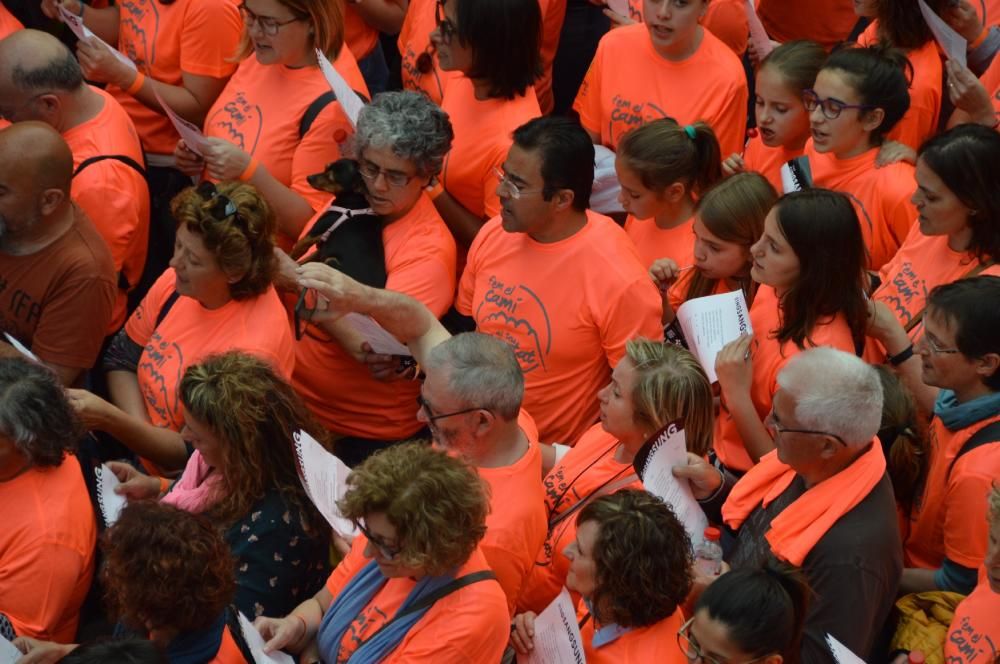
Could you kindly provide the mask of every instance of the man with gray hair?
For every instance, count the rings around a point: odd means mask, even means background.
[[[674,468],[674,475],[691,479],[692,487],[710,520],[727,525],[726,560],[733,568],[759,567],[775,560],[801,568],[813,591],[801,645],[801,660],[805,663],[835,661],[824,637],[829,633],[866,661],[895,600],[902,568],[901,544],[894,498],[881,445],[876,437],[882,413],[882,387],[876,371],[858,357],[830,348],[813,348],[794,357],[780,373],[771,412],[765,422],[777,447],[737,481],[690,454],[687,466]]]

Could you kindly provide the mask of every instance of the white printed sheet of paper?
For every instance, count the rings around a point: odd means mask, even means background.
[[[709,525],[708,520],[694,496],[687,480],[675,477],[671,470],[676,466],[687,464],[686,438],[681,420],[668,423],[649,440],[636,456],[641,465],[637,470],[646,491],[658,497],[670,506],[678,520],[684,525],[693,546],[697,546],[703,539],[705,528]]]
[[[106,464],[94,468],[97,480],[97,499],[107,528],[113,525],[118,519],[121,511],[127,503],[126,497],[118,494],[113,490],[121,483],[111,469]]]
[[[210,145],[200,128],[176,114],[173,110],[156,91],[154,87],[154,95],[167,116],[188,148],[200,156],[204,158]]]
[[[967,61],[967,40],[958,33],[933,11],[924,0],[918,0],[919,9],[936,40],[949,59],[954,60],[966,67]]]
[[[23,657],[23,654],[9,641],[4,637],[0,635],[0,664],[14,664]]]
[[[66,24],[78,39],[83,40],[95,39],[111,51],[115,58],[125,64],[133,70],[137,70],[135,63],[129,58],[93,33],[83,22],[82,18],[69,11],[61,3],[57,6],[62,22]]]
[[[746,11],[749,27],[749,38],[753,46],[758,58],[758,62],[762,60],[772,51],[774,47],[770,39],[757,14],[754,0],[746,0]]]
[[[28,359],[38,363],[41,363],[40,359],[27,347],[14,337],[5,331],[4,336],[7,342],[19,352]]]
[[[561,592],[535,619],[534,648],[528,656],[517,655],[518,664],[585,664],[584,650],[575,610],[569,593],[564,587]]]
[[[356,127],[358,116],[365,103],[350,86],[319,49],[316,49],[317,60],[321,70],[352,126]]]
[[[347,478],[351,471],[341,460],[323,448],[314,438],[304,431],[298,431],[293,436],[303,486],[315,506],[338,534],[350,538],[356,534],[356,528],[350,520],[343,517],[335,502],[343,496],[347,488]]]
[[[412,356],[411,352],[407,346],[403,344],[390,333],[383,328],[371,317],[354,312],[349,312],[342,317],[350,326],[368,342],[374,353],[389,355]]]
[[[293,658],[282,651],[277,651],[270,654],[265,653],[264,649],[265,641],[249,619],[242,612],[241,611],[238,616],[239,624],[245,640],[253,657],[254,664],[294,664]]]
[[[753,333],[744,293],[740,290],[688,300],[678,308],[677,317],[688,343],[688,347],[698,360],[712,383],[716,382],[715,359],[722,347],[743,335],[748,335]]]
[[[837,664],[865,664],[863,659],[858,656],[831,635],[827,633],[826,641]]]

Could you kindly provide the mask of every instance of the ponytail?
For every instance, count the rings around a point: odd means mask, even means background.
[[[715,133],[707,123],[700,121],[682,127],[673,118],[662,118],[650,122],[628,132],[619,143],[617,151],[618,156],[630,170],[634,171],[646,188],[655,192],[662,191],[675,182],[682,182],[694,195],[699,196],[721,178],[721,151]]]
[[[928,462],[928,441],[920,424],[913,396],[894,373],[884,365],[875,365],[883,390],[883,402],[882,417],[878,433],[887,461],[887,469],[897,502],[908,515],[925,479]]]

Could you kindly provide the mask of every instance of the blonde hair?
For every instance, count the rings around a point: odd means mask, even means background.
[[[344,11],[342,2],[325,0],[277,0],[286,7],[299,19],[308,22],[311,27],[311,43],[308,50],[319,48],[331,62],[336,59],[344,45]],[[238,61],[247,58],[253,51],[248,29],[244,26],[234,59]]]

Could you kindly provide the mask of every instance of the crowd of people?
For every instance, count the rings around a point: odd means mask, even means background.
[[[545,661],[539,615],[570,602],[581,642],[577,663],[842,663],[847,651],[866,663],[1000,664],[1000,119],[1000,3],[996,0],[628,0],[1,0],[0,7],[0,506],[0,638],[13,643],[23,664],[109,662],[190,664],[254,662],[253,642],[306,663]],[[641,471],[652,440],[673,425],[684,430],[683,460],[670,470],[718,534],[717,574],[680,507],[647,490]],[[747,305],[747,330],[701,361],[683,335],[684,303],[736,291]],[[350,468],[335,509],[354,534],[334,530],[305,479],[300,443],[306,434]],[[364,103],[360,110],[331,90],[327,63]],[[110,478],[126,506],[110,516],[104,500]],[[382,348],[377,326],[406,348]]]

